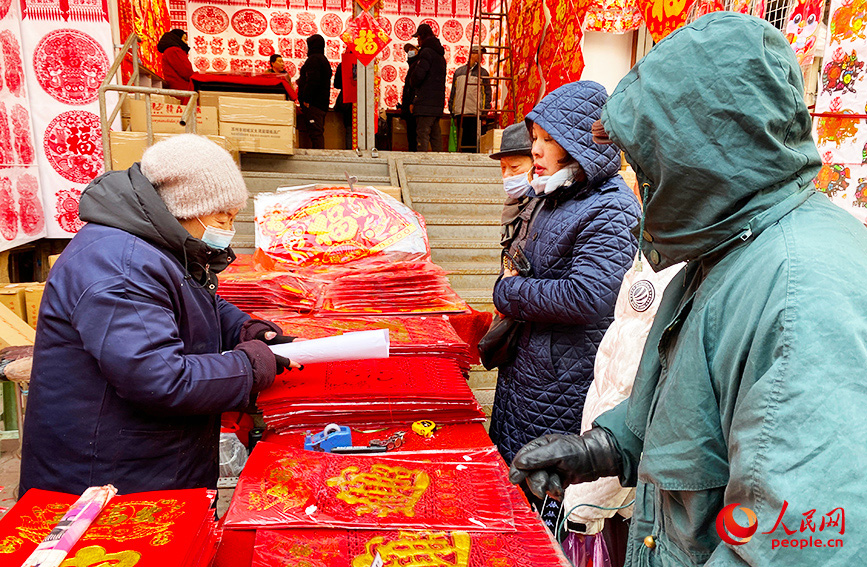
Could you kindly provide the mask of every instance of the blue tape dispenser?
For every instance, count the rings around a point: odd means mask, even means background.
[[[349,427],[338,425],[333,423],[328,425],[319,433],[306,436],[304,448],[307,450],[325,452],[331,452],[332,448],[351,446],[352,442],[351,431]]]

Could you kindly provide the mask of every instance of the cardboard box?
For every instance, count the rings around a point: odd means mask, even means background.
[[[44,290],[44,284],[39,284],[24,289],[25,295],[25,301],[27,320],[28,324],[35,329],[37,324],[40,306]]]
[[[490,130],[481,137],[480,144],[480,153],[487,154],[498,152],[501,144],[503,129],[493,129],[495,130]]]
[[[50,255],[48,256],[49,270],[54,267],[53,266],[57,260],[60,256],[60,254],[56,254],[54,255]]]
[[[263,99],[270,100],[283,101],[287,100],[286,94],[272,93],[253,93],[237,92],[215,91],[199,91],[199,106],[218,107],[220,97],[248,98]]]
[[[122,170],[128,168],[140,160],[147,146],[147,134],[143,132],[119,132],[111,131],[110,135],[112,170]],[[210,135],[207,138],[213,141],[231,153],[236,163],[240,165],[239,151],[236,143],[222,136]],[[154,143],[167,139],[171,136],[167,134],[154,134]]]
[[[295,126],[295,119],[296,107],[293,101],[278,101],[254,98],[220,97],[219,102],[219,118],[220,122],[263,124],[282,126]]]
[[[284,126],[260,124],[235,123],[220,121],[220,128],[221,135],[234,141],[242,152],[255,152],[293,155],[295,146],[295,128],[291,126]]]
[[[17,316],[23,320],[26,320],[26,313],[25,292],[24,288],[13,284],[0,288],[0,304],[11,310]]]
[[[186,132],[185,126],[179,124],[185,109],[184,105],[156,102],[152,102],[152,125],[154,133],[181,134]],[[199,106],[196,111],[197,121],[197,135],[219,135],[218,113],[216,108]],[[146,105],[144,100],[130,100],[130,127],[133,132],[147,132],[146,111]]]
[[[325,149],[346,149],[345,136],[345,127],[343,123],[343,115],[339,112],[329,111],[326,115],[324,135],[325,145]]]
[[[402,202],[401,188],[396,186],[372,186],[376,189],[382,192],[387,194],[397,200]]]
[[[29,326],[4,305],[0,305],[0,347],[33,345],[35,338],[35,330]]]

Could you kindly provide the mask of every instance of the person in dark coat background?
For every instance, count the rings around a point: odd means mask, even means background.
[[[411,110],[415,92],[409,80],[404,82],[400,107],[401,114],[400,115],[406,125],[408,147],[408,151],[413,152],[417,151],[418,145],[416,122]],[[419,60],[418,55],[419,51],[418,47],[410,43],[405,43],[404,48],[407,58],[408,66],[407,77],[411,76],[415,67]]]
[[[563,85],[548,95],[526,116],[531,132],[535,176],[531,182],[539,200],[524,251],[532,266],[533,276],[524,277],[507,273],[494,285],[494,305],[501,314],[526,322],[514,361],[500,367],[489,434],[508,464],[522,445],[546,433],[580,433],[584,398],[593,377],[594,356],[605,331],[613,320],[614,308],[622,278],[632,264],[638,243],[630,230],[639,222],[639,203],[618,174],[621,156],[616,146],[595,144],[590,131],[607,97],[604,87],[588,80]]]
[[[230,154],[206,138],[189,134],[172,137],[147,149],[140,163],[127,170],[110,172],[94,180],[82,193],[79,217],[88,223],[73,238],[51,270],[45,287],[37,330],[22,453],[19,497],[31,488],[78,494],[90,486],[112,484],[122,493],[204,487],[215,489],[218,478],[218,450],[221,412],[247,408],[252,394],[270,386],[278,372],[294,364],[273,354],[266,343],[290,342],[272,322],[254,320],[217,295],[217,274],[235,258],[229,246],[234,217],[249,198],[244,181]]]
[[[187,33],[180,29],[174,29],[162,35],[156,48],[162,55],[163,72],[166,88],[190,91],[194,90],[194,86],[191,80],[194,70],[189,59],[190,48],[187,42]],[[188,99],[182,99],[182,103],[186,103]]]
[[[307,133],[310,139],[312,148],[317,149],[324,149],[324,132],[326,115],[330,105],[330,95],[332,72],[331,66],[325,55],[325,40],[320,34],[314,34],[307,38],[307,58],[300,70],[298,82],[298,99],[301,105],[302,119],[299,123]]]
[[[345,149],[349,150],[353,149],[353,145],[352,140],[353,134],[352,130],[353,126],[353,103],[348,103],[344,102],[343,67],[343,61],[338,65],[335,71],[333,85],[335,89],[340,91],[337,98],[333,109],[341,114],[344,127],[344,139]],[[353,63],[351,73],[354,75],[357,71]],[[343,59],[347,59],[347,50],[344,50]]]
[[[446,64],[443,47],[428,24],[420,24],[413,36],[418,38],[420,49],[417,57],[418,61],[407,80],[415,91],[411,112],[416,120],[418,151],[442,151],[442,135],[440,123],[445,103]]]

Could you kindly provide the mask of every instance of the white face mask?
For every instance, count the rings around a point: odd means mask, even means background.
[[[235,234],[236,230],[227,230],[206,225],[199,219],[197,218],[198,221],[205,229],[204,233],[200,239],[208,245],[216,249],[226,249],[230,244]]]
[[[512,198],[517,199],[527,194],[531,187],[527,173],[525,173],[503,178],[503,183],[504,189],[507,195]]]

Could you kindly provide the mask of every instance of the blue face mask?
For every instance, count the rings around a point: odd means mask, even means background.
[[[204,234],[200,239],[212,248],[219,249],[226,249],[230,244],[235,234],[236,230],[227,230],[215,227],[205,225],[200,219],[197,219],[200,224],[205,228]]]

